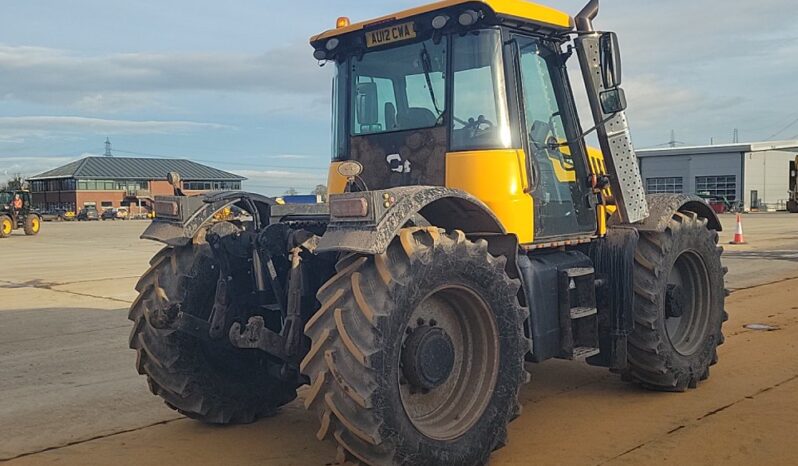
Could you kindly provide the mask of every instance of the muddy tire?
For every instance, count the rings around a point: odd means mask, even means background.
[[[32,214],[26,217],[24,223],[24,233],[29,236],[36,235],[39,233],[41,226],[41,219],[38,215]]]
[[[164,310],[180,302],[180,309],[202,319],[208,319],[214,300],[218,270],[207,243],[176,248],[166,247],[151,260],[151,267],[141,278],[136,287],[140,294],[130,309],[129,318],[135,323],[130,338],[130,347],[136,350],[138,355],[136,366],[139,373],[147,376],[150,390],[164,399],[168,406],[189,417],[213,424],[248,423],[261,417],[273,414],[279,406],[286,404],[296,397],[296,386],[270,377],[265,354],[233,348],[226,339],[212,345],[187,334],[168,329],[157,328],[151,324],[156,310]]]
[[[336,267],[338,273],[317,292],[321,308],[308,322],[305,329],[313,344],[300,369],[312,380],[304,405],[319,417],[318,439],[332,438],[338,445],[338,460],[375,464],[484,465],[492,451],[506,443],[507,424],[521,412],[517,393],[528,377],[522,362],[531,342],[524,336],[523,325],[529,311],[518,303],[519,280],[510,279],[505,270],[506,258],[489,255],[486,241],[471,242],[459,231],[449,234],[429,227],[403,229],[384,254],[374,256],[353,254],[343,258]]]
[[[717,346],[723,343],[722,324],[728,318],[724,308],[725,295],[724,282],[725,269],[721,264],[722,248],[717,246],[718,233],[707,228],[707,220],[692,212],[676,212],[663,233],[642,232],[635,256],[634,289],[635,293],[634,330],[628,341],[629,376],[648,389],[663,391],[683,391],[697,386],[698,382],[708,378],[710,367],[718,361]]]
[[[13,221],[10,216],[4,215],[0,215],[0,238],[6,238],[10,236],[14,228]]]

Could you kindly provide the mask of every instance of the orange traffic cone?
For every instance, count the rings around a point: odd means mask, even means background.
[[[736,216],[736,229],[733,240],[729,244],[747,244],[744,238],[742,224],[742,219],[739,213]]]

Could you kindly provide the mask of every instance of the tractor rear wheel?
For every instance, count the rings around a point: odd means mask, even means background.
[[[162,397],[168,406],[189,417],[213,424],[249,423],[260,417],[273,414],[279,406],[286,404],[296,397],[296,385],[276,379],[271,374],[265,354],[233,348],[225,338],[213,344],[176,330],[156,328],[152,324],[155,314],[175,307],[203,320],[208,319],[213,306],[219,270],[206,242],[182,247],[164,248],[152,259],[150,268],[139,281],[136,287],[140,294],[131,307],[129,317],[134,323],[129,346],[138,352],[137,367],[140,374],[147,375],[151,392]]]
[[[10,216],[4,215],[0,215],[0,238],[5,238],[11,235],[14,228],[13,222]]]
[[[518,303],[519,281],[510,278],[505,270],[506,258],[491,256],[484,240],[472,242],[460,231],[449,234],[432,227],[403,229],[384,254],[374,256],[350,254],[337,263],[337,274],[317,292],[322,308],[307,322],[305,330],[314,343],[300,367],[312,382],[304,404],[317,415],[321,424],[317,438],[333,437],[339,446],[339,460],[376,464],[416,464],[469,465],[485,464],[491,452],[505,444],[508,422],[519,414],[518,390],[528,378],[522,362],[531,342],[524,335],[523,324],[529,312]]]
[[[41,220],[39,216],[34,214],[30,214],[25,218],[24,225],[24,231],[26,235],[36,235],[39,233],[41,226]]]
[[[718,233],[707,228],[707,220],[692,212],[676,212],[663,233],[642,232],[635,256],[634,288],[635,294],[634,329],[628,340],[629,376],[649,389],[664,391],[683,391],[697,386],[698,382],[709,377],[709,367],[717,362],[717,346],[723,343],[722,324],[728,317],[724,309],[725,294],[724,283],[725,268],[721,264],[722,248],[717,246]]]

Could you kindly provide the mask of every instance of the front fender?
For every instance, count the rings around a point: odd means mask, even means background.
[[[694,212],[708,221],[707,228],[718,231],[722,231],[722,225],[716,213],[704,200],[697,196],[686,194],[651,194],[646,196],[649,208],[649,215],[643,222],[631,225],[639,231],[661,232],[665,230],[674,213],[684,211]],[[620,225],[621,223],[617,213],[610,220],[609,225]]]
[[[463,191],[441,187],[415,186],[411,187],[401,187],[385,190],[333,195],[330,200],[331,216],[326,232],[319,242],[317,252],[342,251],[369,254],[382,254],[399,230],[418,214],[432,225],[448,230],[460,229],[466,233],[477,234],[504,234],[505,230],[500,221],[483,202]],[[335,202],[359,197],[366,199],[368,206],[368,216],[364,219],[335,217]]]
[[[156,217],[150,225],[141,236],[141,238],[157,241],[172,246],[183,246],[189,244],[201,229],[212,220],[215,215],[223,210],[232,206],[240,207],[252,215],[256,225],[263,227],[268,223],[271,207],[276,203],[273,199],[257,194],[238,191],[225,191],[196,196],[157,196],[155,200]]]

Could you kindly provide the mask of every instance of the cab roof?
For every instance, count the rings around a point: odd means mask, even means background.
[[[352,24],[343,28],[331,29],[310,38],[311,43],[365,29],[375,25],[400,20],[457,6],[470,4],[483,5],[491,9],[496,15],[544,25],[557,29],[570,30],[574,27],[573,18],[569,15],[553,8],[522,0],[442,0],[381,17]]]

